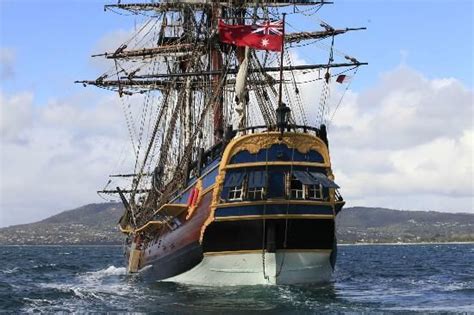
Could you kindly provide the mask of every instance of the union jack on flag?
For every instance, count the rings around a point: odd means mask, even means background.
[[[252,32],[253,34],[270,35],[283,35],[283,22],[282,20],[276,21],[272,21],[266,20],[262,22],[257,22]]]

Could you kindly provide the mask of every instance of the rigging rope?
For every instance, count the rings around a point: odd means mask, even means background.
[[[334,111],[331,116],[330,121],[331,122],[332,122],[335,115],[342,102],[343,99],[346,93],[350,87],[353,80],[358,71],[358,67],[356,67],[351,80],[348,83],[343,93],[340,98],[338,103]]]
[[[332,36],[331,46],[331,50],[329,56],[328,63],[328,67],[326,71],[324,83],[323,88],[321,95],[320,102],[319,114],[318,117],[320,124],[324,124],[327,115],[329,110],[328,108],[328,104],[327,104],[330,93],[330,77],[331,79],[330,70],[330,66],[334,59],[333,55],[334,37],[336,36]]]
[[[294,91],[293,89],[294,95],[295,100],[296,98],[296,103],[300,117],[301,123],[306,126],[307,125],[307,121],[306,116],[301,97],[297,84],[294,72],[292,69],[290,72],[292,76],[292,82],[294,86]],[[292,62],[291,55],[287,50],[286,53],[287,62],[290,67],[292,66]]]

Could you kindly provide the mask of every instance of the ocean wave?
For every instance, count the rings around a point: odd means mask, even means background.
[[[98,290],[103,289],[103,286],[96,287],[94,286],[89,286],[82,284],[72,284],[50,283],[40,285],[42,288],[47,289],[54,290],[57,295],[62,295],[63,302],[72,299],[70,298],[75,298],[88,301],[93,300],[98,300],[103,301],[106,299],[100,296],[101,292]]]
[[[465,314],[472,314],[473,309],[474,305],[472,303],[467,305],[458,305],[430,306],[410,306],[404,307],[400,306],[384,308],[381,310],[387,311],[410,312],[431,313],[436,312],[449,313],[454,312],[452,313]]]
[[[23,312],[28,313],[43,312],[47,309],[52,305],[54,304],[54,302],[47,299],[33,298],[24,297],[22,299],[25,304],[22,310]]]
[[[123,254],[118,247],[110,249],[110,255],[99,253],[93,248],[86,250],[77,247],[65,249],[61,252],[73,252],[68,256],[57,255],[57,248],[37,250],[34,246],[26,254],[22,252],[0,269],[0,310],[13,313],[24,312],[63,313],[156,312],[157,306],[165,313],[200,313],[205,312],[222,313],[236,311],[253,313],[259,311],[270,313],[314,313],[321,314],[344,313],[394,313],[398,314],[413,313],[470,313],[474,308],[472,298],[474,291],[472,264],[474,256],[466,250],[446,250],[434,252],[431,246],[406,246],[360,247],[342,247],[333,283],[323,286],[310,285],[306,286],[204,287],[142,281],[145,275],[128,275],[123,263]]]
[[[23,300],[23,301],[28,302],[28,303],[33,305],[34,306],[40,306],[46,304],[50,305],[54,302],[47,299],[40,299],[24,297]]]
[[[461,291],[470,292],[474,291],[474,287],[472,282],[457,282],[459,283],[441,284],[440,282],[440,286],[442,289],[442,291],[448,292]]]
[[[14,267],[14,268],[2,270],[1,272],[4,274],[11,274],[17,272],[19,269],[19,267]]]
[[[49,264],[43,264],[35,265],[31,268],[34,269],[41,269],[55,267],[57,266],[57,264],[51,263]]]

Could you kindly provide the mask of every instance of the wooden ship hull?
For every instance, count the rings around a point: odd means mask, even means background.
[[[145,279],[204,285],[240,285],[314,283],[330,281],[336,258],[335,218],[345,202],[336,193],[326,141],[318,136],[319,130],[305,132],[287,132],[282,135],[278,132],[256,133],[234,138],[215,160],[205,156],[201,174],[190,180],[188,187],[178,193],[171,202],[162,206],[156,213],[167,220],[152,220],[132,232],[124,230],[132,241],[127,252],[129,272],[142,272]]]

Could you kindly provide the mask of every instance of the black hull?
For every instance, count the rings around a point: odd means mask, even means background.
[[[319,220],[293,219],[290,220],[249,220],[226,222],[215,222],[207,228],[202,246],[196,241],[161,258],[149,261],[140,271],[140,275],[147,281],[158,281],[181,274],[193,268],[201,262],[205,253],[233,252],[259,250],[265,248],[265,252],[273,253],[282,250],[331,250],[330,262],[333,269],[336,261],[336,243],[334,235],[334,220]],[[144,255],[154,255],[151,250]]]
[[[185,272],[191,269],[202,261],[203,255],[202,247],[197,242],[188,245],[164,257],[152,261],[141,269],[140,276],[147,281],[153,282],[165,279]]]
[[[203,252],[215,252],[265,249],[269,252],[273,252],[277,250],[300,249],[332,249],[334,245],[334,220],[282,219],[276,220],[250,220],[219,222],[215,222],[207,228],[203,243]]]

